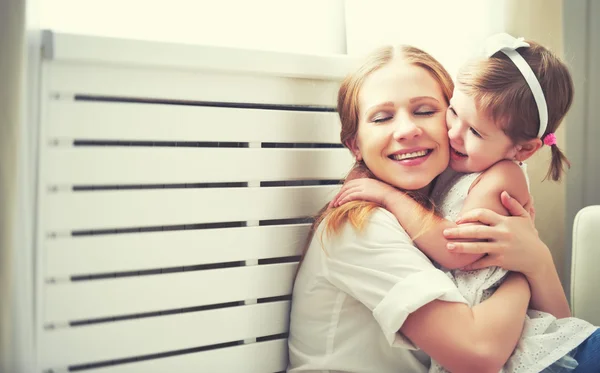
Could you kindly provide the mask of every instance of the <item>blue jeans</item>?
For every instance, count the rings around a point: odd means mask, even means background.
[[[598,329],[580,345],[576,348],[574,358],[578,362],[578,366],[571,373],[596,373],[600,372],[600,329]]]

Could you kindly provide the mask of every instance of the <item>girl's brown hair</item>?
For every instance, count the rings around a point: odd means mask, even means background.
[[[540,122],[536,103],[529,87],[522,74],[509,57],[500,51],[489,58],[472,61],[462,66],[457,77],[457,88],[468,95],[475,98],[479,110],[483,110],[503,131],[515,143],[537,138]],[[548,110],[548,124],[542,139],[547,135],[556,131],[572,104],[574,92],[573,82],[567,66],[551,51],[535,42],[527,41],[531,47],[517,49],[518,53],[524,58],[535,74],[543,90]],[[562,176],[566,167],[570,167],[570,163],[557,145],[551,145],[552,160],[546,177],[558,181]]]
[[[452,79],[442,65],[429,54],[415,47],[402,45],[397,47],[387,46],[378,49],[371,53],[357,70],[347,75],[342,82],[338,93],[337,110],[341,123],[340,141],[346,146],[357,137],[360,110],[358,99],[360,91],[365,79],[372,73],[396,59],[421,67],[428,71],[435,80],[439,83],[445,100],[448,106],[454,87]],[[329,209],[325,207],[319,212],[312,226],[311,232],[308,238],[307,247],[311,240],[315,230],[322,221],[326,224],[324,232],[331,234],[338,233],[346,221],[359,230],[363,228],[365,222],[370,215],[379,205],[371,202],[363,201],[352,201],[341,206]],[[429,214],[423,217],[426,221],[423,226],[427,227],[435,219],[434,210],[429,201],[416,194],[410,194],[413,198],[429,209]],[[357,161],[351,172],[359,173],[364,177],[374,177],[363,161]]]

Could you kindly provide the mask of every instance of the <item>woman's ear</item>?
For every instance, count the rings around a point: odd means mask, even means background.
[[[356,139],[356,138],[351,139],[345,142],[345,146],[351,151],[357,161],[361,161],[362,160],[362,156],[359,149]]]
[[[522,162],[526,160],[532,156],[542,145],[541,139],[537,138],[535,139],[529,140],[520,144],[516,146],[516,150],[515,159]]]

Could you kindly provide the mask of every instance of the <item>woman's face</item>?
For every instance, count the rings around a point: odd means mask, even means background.
[[[359,94],[359,122],[357,136],[350,147],[358,160],[362,159],[373,174],[382,181],[404,190],[418,190],[425,187],[449,165],[449,151],[446,121],[447,106],[440,85],[425,69],[402,61],[393,61],[372,73],[365,79]]]

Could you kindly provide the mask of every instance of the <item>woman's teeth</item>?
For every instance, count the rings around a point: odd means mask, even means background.
[[[418,151],[409,153],[399,154],[395,154],[391,155],[391,158],[398,161],[415,158],[422,157],[428,154],[428,150],[420,150],[422,151]]]

